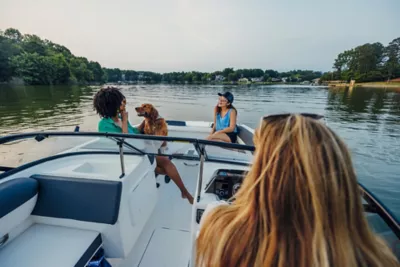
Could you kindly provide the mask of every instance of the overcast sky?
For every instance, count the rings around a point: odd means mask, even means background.
[[[250,0],[139,0],[0,0],[0,30],[12,27],[19,29],[23,33],[37,34],[41,37],[66,46],[77,56],[84,56],[91,60],[97,61],[103,66],[125,69],[146,70],[162,72],[173,71],[209,71],[220,70],[226,67],[276,69],[281,71],[300,68],[326,71],[331,69],[334,58],[342,51],[367,42],[380,42],[385,45],[393,39],[400,36],[400,0],[266,0],[262,1]]]

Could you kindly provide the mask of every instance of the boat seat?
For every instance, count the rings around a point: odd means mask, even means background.
[[[98,232],[64,227],[41,224],[34,224],[15,239],[0,249],[0,267],[7,267],[25,266],[34,267],[49,267],[53,266],[62,267],[84,267],[101,246],[102,242],[101,236]]]

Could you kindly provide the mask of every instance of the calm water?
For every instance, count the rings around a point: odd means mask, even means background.
[[[181,86],[139,85],[122,87],[127,97],[131,122],[136,123],[140,121],[132,108],[144,102],[154,103],[164,118],[179,120],[200,120],[211,121],[218,91],[231,90],[235,96],[235,104],[239,113],[239,122],[255,127],[262,115],[279,112],[315,112],[325,115],[329,126],[335,130],[348,144],[352,152],[359,180],[380,197],[389,208],[391,208],[400,219],[400,93],[381,89],[362,89],[344,90],[313,87],[279,86],[226,87],[222,86]],[[98,118],[92,108],[92,98],[97,87],[18,87],[12,88],[0,87],[0,135],[13,133],[40,130],[73,130],[76,125],[80,125],[82,131],[96,130]]]

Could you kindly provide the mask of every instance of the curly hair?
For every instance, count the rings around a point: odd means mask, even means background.
[[[93,106],[97,113],[102,117],[108,118],[115,117],[117,114],[118,110],[120,107],[122,102],[125,98],[125,96],[121,93],[119,89],[115,87],[107,87],[99,90],[95,95],[93,101]]]

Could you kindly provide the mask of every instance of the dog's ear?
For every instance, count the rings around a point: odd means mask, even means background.
[[[158,117],[159,116],[158,112],[155,107],[151,105],[150,108],[150,115],[149,115],[152,121],[155,121]]]

